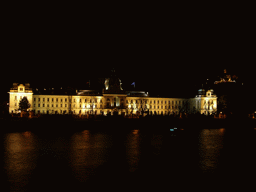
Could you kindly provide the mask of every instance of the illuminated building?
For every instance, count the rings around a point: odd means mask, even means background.
[[[150,97],[148,93],[143,91],[126,91],[122,89],[122,84],[120,79],[114,75],[105,79],[105,87],[102,91],[94,90],[76,90],[76,93],[68,94],[33,94],[32,88],[29,88],[29,84],[20,84],[14,83],[9,93],[9,113],[18,113],[19,102],[22,97],[27,97],[31,107],[29,110],[34,110],[37,115],[37,113],[46,114],[66,114],[70,112],[74,114],[104,114],[102,115],[112,114],[126,115],[133,114],[168,115],[173,114],[186,113],[190,114],[192,113],[211,114],[217,111],[217,97],[213,94],[213,90],[208,90],[205,94],[203,90],[199,90],[199,94],[192,98],[184,98]]]
[[[225,83],[234,83],[237,81],[233,80],[232,81],[231,75],[228,75],[226,69],[224,69],[224,76],[219,78],[221,79],[219,81],[215,81],[214,84]],[[234,76],[235,78],[237,77],[235,76]]]

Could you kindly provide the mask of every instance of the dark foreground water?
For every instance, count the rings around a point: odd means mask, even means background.
[[[45,132],[35,132],[31,131],[6,133],[2,134],[1,144],[2,156],[1,191],[90,191],[94,189],[117,191],[144,191],[148,190],[159,191],[172,191],[203,190],[201,191],[239,189],[244,190],[254,186],[256,170],[256,128],[248,128],[244,125],[234,129],[230,128],[207,129],[195,130],[191,127],[170,131],[171,127],[139,130],[136,126],[131,130],[107,130],[84,130],[69,132],[52,132],[50,128]]]

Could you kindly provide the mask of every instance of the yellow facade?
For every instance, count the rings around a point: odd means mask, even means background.
[[[213,90],[207,91],[205,95],[198,95],[193,98],[172,98],[150,97],[146,93],[142,96],[132,96],[129,94],[114,94],[84,95],[77,93],[77,95],[33,95],[32,90],[22,84],[21,84],[11,89],[9,93],[10,97],[9,104],[9,113],[18,113],[19,102],[22,97],[27,97],[29,102],[31,105],[29,111],[33,110],[37,113],[50,114],[63,114],[71,112],[74,114],[80,114],[84,115],[88,114],[114,114],[115,112],[120,115],[122,114],[126,115],[133,114],[141,114],[146,111],[150,114],[164,115],[184,113],[188,113],[189,114],[194,113],[207,114],[205,115],[211,114],[217,111],[217,97],[213,94]]]

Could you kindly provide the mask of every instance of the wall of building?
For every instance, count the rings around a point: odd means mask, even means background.
[[[28,89],[24,85],[20,84],[17,88],[10,90],[9,94],[10,98],[9,107],[9,112],[17,112],[20,99],[26,96],[32,107],[28,110],[33,110],[37,113],[52,114],[62,114],[69,113],[70,109],[74,114],[82,114],[84,115],[89,113],[98,114],[113,114],[115,110],[119,114],[135,114],[149,111],[149,114],[164,114],[162,115],[185,113],[190,113],[211,114],[217,111],[217,97],[208,91],[205,95],[198,95],[194,98],[187,99],[185,98],[170,98],[130,96],[123,94],[103,94],[103,96],[95,96],[73,95],[72,96],[66,95],[33,95],[32,90]]]
[[[27,97],[28,100],[31,105],[31,107],[27,110],[32,110],[32,106],[33,100],[32,102],[33,95],[32,90],[28,89],[27,87],[22,84],[20,84],[17,88],[11,89],[9,93],[9,113],[15,113],[19,112],[19,104],[20,100],[24,97]]]

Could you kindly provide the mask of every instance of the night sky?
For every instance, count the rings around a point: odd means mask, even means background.
[[[203,15],[198,14],[173,17],[167,13],[159,15],[129,13],[120,15],[112,14],[101,16],[96,14],[88,16],[80,12],[74,15],[58,14],[50,11],[42,14],[30,14],[23,12],[19,15],[9,13],[2,24],[2,28],[1,79],[2,84],[1,99],[8,97],[7,93],[13,82],[29,82],[32,87],[43,86],[60,86],[68,84],[81,87],[89,80],[94,81],[96,77],[106,77],[108,72],[114,67],[118,73],[124,85],[129,88],[131,82],[136,82],[136,88],[148,91],[160,91],[158,90],[197,88],[208,79],[218,80],[217,76],[222,73],[224,68],[229,72],[235,74],[246,82],[252,82],[254,77],[255,53],[255,40],[253,26],[248,19],[237,16],[215,14]]]

